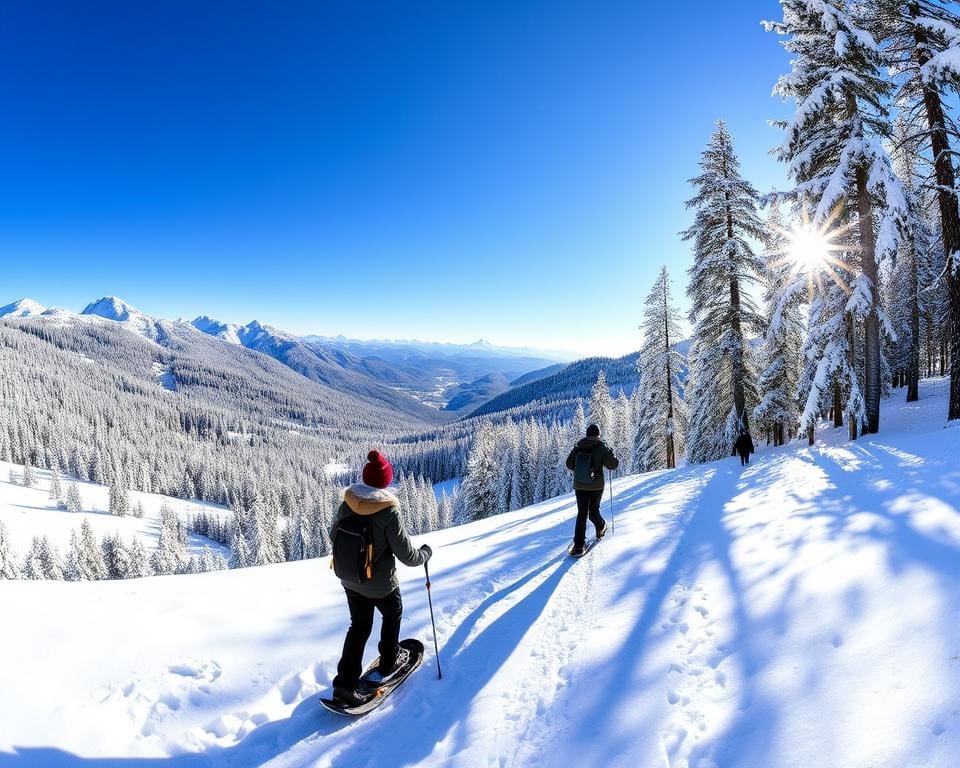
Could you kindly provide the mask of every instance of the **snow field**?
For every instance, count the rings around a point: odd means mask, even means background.
[[[229,510],[216,505],[133,491],[129,492],[131,507],[142,501],[144,518],[111,515],[109,511],[109,490],[107,486],[78,481],[66,475],[61,475],[61,485],[64,493],[71,482],[76,482],[83,501],[83,513],[73,513],[57,508],[57,501],[49,498],[51,472],[36,468],[37,485],[31,488],[9,483],[10,471],[22,476],[23,466],[0,461],[0,519],[6,527],[18,558],[25,556],[33,536],[48,536],[63,556],[66,552],[72,530],[78,531],[83,520],[89,522],[98,539],[118,532],[128,544],[135,538],[139,538],[149,553],[158,547],[160,507],[166,504],[184,520],[201,512],[230,514]],[[188,551],[190,555],[202,553],[204,546],[228,556],[227,549],[205,537],[188,534]]]
[[[526,509],[422,537],[433,546],[432,589],[444,678],[438,682],[422,569],[399,568],[405,609],[403,634],[423,640],[428,652],[422,669],[377,711],[357,721],[322,712],[316,698],[328,692],[348,621],[345,599],[325,559],[225,572],[96,583],[0,582],[0,603],[18,627],[0,642],[7,664],[0,666],[0,696],[0,766],[331,766],[640,766],[680,768],[867,766],[885,768],[954,766],[960,748],[960,462],[956,460],[960,429],[943,429],[943,381],[924,382],[920,404],[885,401],[881,435],[848,444],[844,430],[823,429],[812,449],[802,442],[761,452],[742,470],[737,459],[616,480],[616,529],[583,560],[565,557],[573,528],[574,498],[563,496]]]

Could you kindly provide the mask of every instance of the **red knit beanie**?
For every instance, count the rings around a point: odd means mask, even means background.
[[[391,484],[393,477],[393,468],[384,456],[373,449],[368,455],[368,462],[364,467],[362,473],[363,482],[367,485],[376,488],[385,488]]]

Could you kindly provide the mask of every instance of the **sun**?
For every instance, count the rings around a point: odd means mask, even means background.
[[[787,251],[789,258],[794,264],[798,271],[816,271],[820,269],[828,262],[833,245],[825,234],[809,224],[798,224],[789,234],[789,243]]]

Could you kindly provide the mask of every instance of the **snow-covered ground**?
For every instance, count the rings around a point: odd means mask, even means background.
[[[960,428],[944,428],[944,381],[924,382],[920,404],[885,403],[881,435],[849,444],[839,430],[824,430],[813,449],[802,443],[762,451],[744,471],[736,459],[615,481],[616,531],[584,559],[573,561],[564,554],[574,526],[571,496],[425,537],[435,549],[431,570],[443,679],[438,681],[422,569],[401,569],[405,635],[422,639],[430,652],[423,668],[380,709],[360,721],[335,717],[316,704],[332,680],[347,622],[345,600],[325,560],[235,571],[112,582],[0,582],[5,629],[0,635],[0,768],[11,766],[482,766],[766,767],[793,766],[954,767],[960,748]]]
[[[452,496],[457,490],[461,483],[461,478],[454,478],[454,479],[443,481],[433,485],[434,493],[438,501],[442,500],[444,496]]]
[[[148,551],[156,550],[160,528],[160,509],[165,504],[185,520],[201,512],[227,514],[225,508],[205,503],[130,491],[131,506],[141,502],[145,511],[142,518],[109,514],[109,490],[106,486],[76,481],[83,503],[83,513],[73,513],[58,508],[56,501],[49,498],[51,475],[47,470],[35,469],[37,484],[31,488],[9,482],[11,470],[22,478],[24,467],[0,461],[0,520],[6,527],[17,557],[22,558],[26,554],[33,536],[48,536],[51,542],[64,554],[69,543],[71,532],[79,529],[84,519],[89,522],[98,539],[118,533],[128,543],[135,537],[140,539]],[[189,554],[199,554],[205,546],[224,554],[229,554],[224,547],[204,537],[191,534],[187,536]],[[61,485],[64,492],[73,479],[61,476]]]

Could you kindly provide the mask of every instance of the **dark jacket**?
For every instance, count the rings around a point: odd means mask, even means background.
[[[744,433],[739,435],[734,446],[735,451],[742,456],[746,456],[755,452],[753,441],[749,433]]]
[[[566,466],[569,470],[574,471],[576,455],[582,451],[590,452],[594,467],[601,469],[595,480],[590,483],[580,483],[574,482],[574,489],[595,491],[604,489],[604,475],[602,468],[613,470],[618,468],[619,462],[609,447],[599,437],[585,437],[578,442],[567,457]]]
[[[423,553],[412,543],[401,522],[397,508],[399,502],[392,492],[358,483],[350,486],[344,492],[344,499],[332,521],[331,536],[341,519],[352,512],[362,516],[368,516],[371,525],[374,551],[373,579],[359,585],[342,581],[343,587],[369,598],[378,598],[386,596],[399,587],[396,571],[396,558],[409,567],[422,565],[426,559]]]

